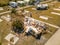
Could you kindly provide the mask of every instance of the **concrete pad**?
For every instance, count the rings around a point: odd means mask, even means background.
[[[34,10],[36,10],[36,8],[31,8]]]
[[[29,13],[29,11],[25,10],[26,13]]]
[[[43,19],[48,20],[48,17],[44,16],[40,16],[39,18]]]
[[[26,2],[22,1],[17,1],[17,3],[18,3],[22,4]]]
[[[59,8],[55,8],[52,10],[60,11],[60,9]]]
[[[11,34],[8,34],[5,38],[7,41],[11,41],[10,40],[13,36],[14,39],[13,40],[15,41],[10,43],[15,44],[16,44],[16,43],[19,39],[17,36],[10,33]]]
[[[11,38],[15,36],[14,35],[10,33],[11,34],[9,34],[4,38],[8,41],[10,41]]]
[[[60,13],[55,12],[51,12],[51,14],[59,15],[60,17]]]
[[[0,23],[1,22],[4,20],[0,19]]]
[[[5,16],[1,16],[1,18],[9,22],[11,20],[11,16],[9,15]]]
[[[3,10],[3,7],[0,7],[0,10]]]

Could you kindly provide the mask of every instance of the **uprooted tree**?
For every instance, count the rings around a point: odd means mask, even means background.
[[[19,34],[20,32],[21,34],[24,30],[24,23],[20,20],[16,20],[12,23],[13,29],[13,31]]]

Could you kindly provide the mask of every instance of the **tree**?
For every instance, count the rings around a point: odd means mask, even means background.
[[[18,33],[22,33],[24,30],[24,24],[21,20],[18,20],[14,21],[12,25],[13,27],[14,32]]]

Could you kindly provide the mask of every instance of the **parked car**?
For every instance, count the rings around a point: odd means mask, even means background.
[[[15,2],[10,2],[9,5],[14,8],[15,8],[19,5]]]
[[[47,10],[48,8],[48,4],[38,4],[36,9],[39,10]]]

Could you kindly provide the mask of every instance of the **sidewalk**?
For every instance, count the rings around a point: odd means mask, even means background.
[[[60,45],[60,29],[58,29],[58,31],[47,41],[48,42],[44,44],[46,45]]]

